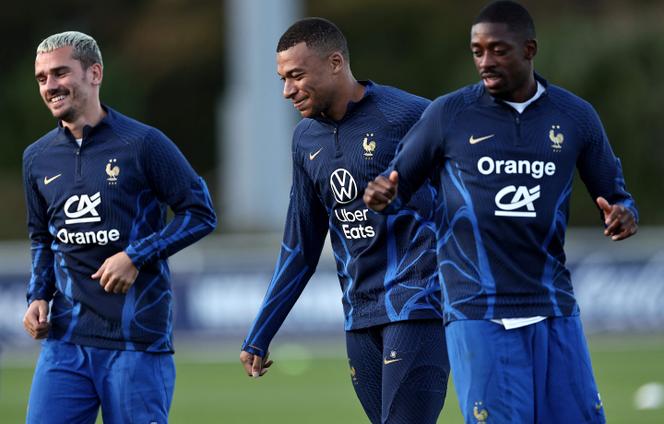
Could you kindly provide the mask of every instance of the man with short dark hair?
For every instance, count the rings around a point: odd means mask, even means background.
[[[397,89],[368,81],[358,82],[351,72],[345,37],[334,24],[324,19],[308,18],[295,23],[282,35],[277,48],[277,71],[284,83],[283,94],[304,117],[294,131],[292,147],[293,177],[289,208],[280,257],[263,303],[243,345],[240,359],[248,375],[259,378],[273,362],[267,360],[269,344],[314,272],[329,229],[343,295],[347,349],[354,389],[371,423],[435,423],[443,406],[449,371],[440,307],[440,288],[435,267],[435,233],[432,225],[434,189],[428,184],[416,193],[399,215],[387,217],[369,213],[357,191],[388,165],[401,138],[417,120],[429,101]]]
[[[36,48],[35,73],[41,97],[58,122],[58,126],[25,149],[23,160],[23,173],[32,256],[32,275],[27,292],[28,308],[23,321],[25,329],[34,339],[44,339],[34,374],[26,422],[31,423],[94,423],[101,404],[104,423],[166,423],[175,384],[172,333],[172,294],[167,257],[203,237],[215,228],[216,218],[205,182],[195,172],[171,140],[158,130],[127,117],[100,102],[99,92],[103,77],[101,53],[94,38],[80,32],[69,31],[49,36]],[[167,206],[174,212],[173,220],[166,222]]]
[[[626,190],[619,160],[614,156],[601,123],[591,104],[548,82],[534,72],[533,59],[538,51],[533,21],[525,7],[511,1],[500,1],[486,5],[472,25],[470,47],[482,82],[435,99],[402,142],[402,147],[387,171],[368,185],[363,198],[369,207],[386,214],[397,212],[430,174],[439,176],[438,236],[439,269],[445,294],[444,312],[450,361],[462,412],[467,423],[605,423],[603,407],[596,386],[563,249],[574,172],[576,168],[603,216],[604,234],[618,241],[636,233],[638,215],[633,199]]]

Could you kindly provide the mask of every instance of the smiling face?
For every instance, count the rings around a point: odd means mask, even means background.
[[[35,76],[39,86],[40,95],[55,118],[67,123],[73,123],[82,118],[90,108],[99,103],[99,87],[102,77],[102,68],[101,64],[96,63],[84,70],[80,61],[72,58],[72,46],[65,46],[52,51],[38,54],[35,61]]]
[[[343,60],[340,53],[333,53],[329,55],[322,55],[302,42],[287,49],[277,53],[277,71],[283,82],[283,96],[290,100],[303,117],[308,118],[329,114],[335,102],[335,89]]]
[[[486,89],[490,94],[503,100],[520,102],[528,100],[534,93],[536,86],[532,60],[537,52],[537,44],[534,39],[524,40],[509,29],[508,24],[480,22],[472,26],[471,33],[471,50],[473,54],[474,62]]]

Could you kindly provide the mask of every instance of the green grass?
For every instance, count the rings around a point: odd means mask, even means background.
[[[183,348],[176,356],[178,374],[170,423],[255,423],[259,424],[302,423],[358,423],[367,422],[350,384],[346,359],[341,355],[321,357],[301,349],[294,355],[275,349],[275,358],[298,357],[302,359],[281,359],[264,379],[254,380],[245,376],[238,362],[216,362],[211,359],[220,357],[214,352],[187,351]],[[637,411],[633,405],[633,396],[638,387],[648,382],[656,381],[664,383],[664,337],[657,338],[596,338],[591,340],[591,353],[608,420],[611,424],[652,423],[664,423],[664,409]],[[4,423],[23,423],[25,408],[33,366],[20,364],[15,361],[6,361],[0,373],[0,421]],[[462,423],[453,387],[450,383],[446,405],[440,418],[439,423]]]

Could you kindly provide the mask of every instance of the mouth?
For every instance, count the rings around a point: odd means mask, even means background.
[[[57,94],[50,96],[47,100],[48,104],[52,106],[59,106],[68,97],[68,93],[57,93]]]
[[[492,88],[501,83],[503,79],[503,78],[500,74],[489,72],[487,72],[480,75],[482,80],[483,80],[484,84],[487,88]]]
[[[303,108],[305,101],[306,103],[307,97],[306,97],[296,101],[293,101],[293,106],[297,109],[301,111]]]

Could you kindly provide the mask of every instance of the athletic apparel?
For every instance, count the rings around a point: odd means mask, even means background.
[[[462,413],[466,423],[580,423],[605,423],[604,410],[593,375],[588,351],[579,316],[551,318],[525,327],[509,330],[486,320],[458,320],[447,324],[446,332],[450,362],[454,371],[453,377]]]
[[[172,354],[102,349],[82,346],[51,339],[44,341],[36,367],[30,394],[26,424],[95,423],[100,405],[102,409],[103,423],[108,424],[143,423],[166,424],[168,413],[172,400],[175,380],[175,368]]]
[[[28,304],[36,299],[52,300],[50,338],[82,345],[111,349],[172,352],[172,295],[167,257],[201,238],[215,228],[216,219],[205,182],[194,171],[173,143],[159,131],[122,115],[108,107],[103,107],[107,114],[97,126],[84,128],[80,148],[69,130],[60,125],[24,150],[23,167],[32,255],[32,274],[27,293]],[[127,294],[107,294],[91,276],[107,258],[124,250],[141,272]],[[172,221],[166,224],[167,204],[175,214]]]
[[[397,322],[374,327],[346,332],[347,349],[352,382],[356,393],[370,421],[375,424],[422,424],[435,424],[444,404],[450,367],[449,365],[443,323],[439,320],[415,320],[411,321]]]
[[[424,99],[394,88],[365,82],[365,94],[358,103],[349,103],[346,115],[338,122],[322,118],[302,120],[295,129],[293,139],[293,180],[288,213],[280,257],[262,305],[241,349],[263,356],[274,336],[314,272],[329,228],[342,292],[346,331],[406,320],[441,318],[440,286],[435,270],[435,229],[432,223],[435,190],[428,184],[412,196],[411,200],[397,215],[385,216],[370,213],[362,201],[363,188],[389,164],[401,139],[429,103]]]
[[[576,167],[593,199],[602,196],[611,204],[623,204],[639,218],[633,199],[626,190],[619,160],[614,156],[598,116],[587,102],[537,76],[547,91],[520,113],[489,94],[481,82],[436,99],[404,138],[402,149],[386,172],[395,169],[399,172],[398,196],[384,213],[391,213],[401,206],[432,172],[436,174],[439,187],[437,202],[438,262],[445,299],[444,314],[447,322],[463,319],[485,319],[577,315],[578,310],[565,260],[563,245],[569,210],[569,199]]]

